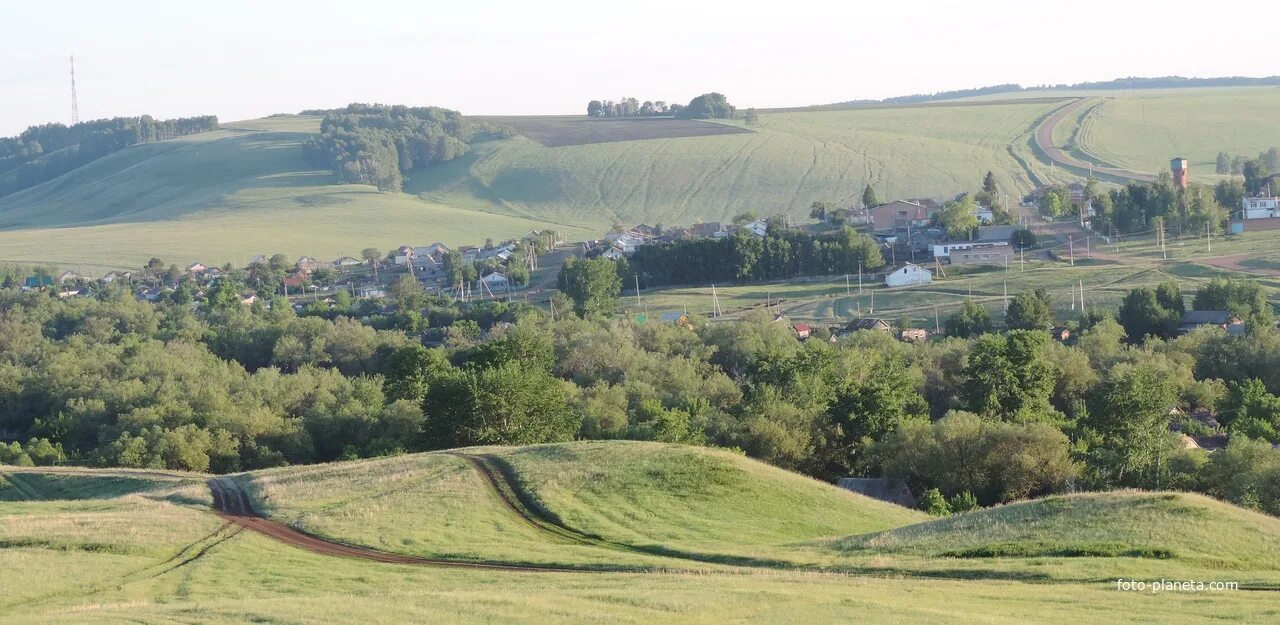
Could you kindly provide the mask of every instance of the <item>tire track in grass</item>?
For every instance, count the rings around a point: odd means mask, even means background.
[[[633,554],[656,556],[706,563],[757,568],[784,569],[803,569],[793,562],[727,554],[703,553],[675,549],[658,545],[635,545],[611,540],[599,535],[586,532],[571,527],[537,501],[535,497],[520,485],[514,469],[509,463],[492,455],[451,452],[469,462],[504,503],[507,508],[524,519],[526,523],[557,538],[583,545],[600,547]]]
[[[208,480],[208,485],[213,496],[216,513],[225,520],[246,529],[254,531],[282,543],[318,554],[343,557],[390,564],[417,565],[520,572],[567,573],[671,572],[671,569],[637,566],[531,564],[421,557],[378,550],[324,538],[264,517],[254,509],[245,490],[231,478],[221,477]]]

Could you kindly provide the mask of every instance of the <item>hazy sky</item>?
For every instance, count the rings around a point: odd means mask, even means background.
[[[238,0],[198,3],[140,0],[0,0],[0,135],[11,135],[32,124],[70,119],[68,56],[75,53],[81,119],[146,113],[166,117],[213,113],[226,121],[362,101],[446,106],[471,114],[580,114],[589,99],[623,97],[681,102],[710,89],[724,92],[739,108],[804,105],[1015,82],[1027,85],[1171,74],[1197,76],[1280,74],[1276,51],[1280,3],[1273,0],[1135,2],[1129,0],[1041,2],[1036,0],[839,2],[748,2],[664,1],[616,2],[459,0],[454,2],[367,0],[359,2]],[[1267,29],[1249,34],[1252,23]]]

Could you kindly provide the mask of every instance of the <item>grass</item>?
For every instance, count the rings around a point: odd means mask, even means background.
[[[545,512],[578,531],[623,544],[741,555],[769,555],[769,547],[837,535],[876,531],[920,520],[923,514],[861,496],[727,452],[676,445],[617,441],[548,445],[499,450],[494,453],[509,465],[517,482]]]
[[[438,239],[454,246],[523,235],[533,229],[558,228],[571,238],[586,237],[587,231],[572,225],[556,224],[435,203],[406,194],[384,194],[364,185],[339,185],[330,173],[316,170],[303,159],[300,144],[319,124],[313,119],[285,117],[229,124],[227,129],[164,142],[135,146],[99,160],[52,181],[0,199],[0,262],[31,262],[71,268],[98,275],[109,269],[136,268],[154,255],[180,265],[190,262],[245,264],[250,256],[280,252],[292,257],[311,255],[324,259],[345,255],[357,256],[364,247],[390,249],[403,244],[423,245]]]
[[[1263,569],[1280,570],[1280,519],[1228,505],[1199,495],[1178,493],[1123,492],[1059,496],[995,507],[836,542],[833,547],[840,551],[906,554],[953,558],[1126,557],[1185,560],[1213,568],[1250,570]]]
[[[557,147],[619,141],[627,141],[704,136],[750,132],[747,128],[701,120],[683,120],[667,118],[591,118],[583,116],[547,116],[543,117],[517,116],[513,117],[484,117],[480,119],[512,127],[521,135],[547,147]]]
[[[614,538],[682,547],[786,548],[824,556],[853,574],[774,569],[701,567],[698,571],[540,573],[395,565],[317,555],[223,523],[202,505],[165,495],[165,488],[188,489],[195,476],[153,476],[155,486],[138,493],[115,478],[145,479],[137,472],[83,470],[44,476],[70,499],[6,503],[0,506],[0,613],[8,623],[63,624],[416,623],[758,623],[1098,623],[1274,622],[1280,614],[1274,591],[1119,592],[1114,585],[1117,574],[1276,585],[1280,521],[1197,496],[1151,493],[1116,493],[1055,497],[936,520],[857,497],[725,452],[667,445],[617,442],[462,450],[503,459],[540,503],[564,521]],[[275,516],[393,550],[450,544],[510,560],[525,557],[529,549],[580,556],[545,533],[533,535],[511,523],[458,456],[434,453],[375,460],[259,471],[239,476]],[[617,562],[633,554],[599,548]],[[32,478],[44,469],[5,469]]]
[[[1153,93],[1109,99],[1083,122],[1079,140],[1085,150],[1112,164],[1140,171],[1166,171],[1171,157],[1182,156],[1189,159],[1191,178],[1212,181],[1219,177],[1214,172],[1217,153],[1223,151],[1251,158],[1272,147],[1280,145],[1280,119],[1274,112],[1280,108],[1280,87],[1253,87],[1247,88],[1192,90],[1173,94]]]

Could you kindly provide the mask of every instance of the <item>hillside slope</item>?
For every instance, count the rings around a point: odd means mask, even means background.
[[[876,533],[847,538],[833,543],[834,549],[846,553],[898,554],[948,558],[1124,557],[1185,561],[1216,569],[1280,570],[1280,519],[1247,510],[1195,494],[1130,491],[1057,496],[1000,506]]]
[[[1212,162],[1218,151],[1249,156],[1280,143],[1280,88],[1142,90],[1130,92],[1030,92],[944,103],[838,110],[761,112],[756,123],[718,122],[739,132],[690,136],[689,122],[661,120],[595,122],[573,117],[525,118],[514,126],[537,129],[538,142],[521,136],[478,144],[464,157],[409,174],[404,193],[379,193],[367,186],[335,184],[335,177],[306,163],[299,144],[320,128],[317,117],[287,116],[225,124],[222,130],[123,150],[49,182],[0,199],[0,261],[37,261],[90,271],[139,265],[154,255],[171,262],[238,262],[261,252],[331,257],[373,246],[382,248],[440,240],[457,245],[518,235],[535,228],[557,228],[571,239],[594,237],[615,224],[657,223],[672,225],[727,219],[746,211],[806,217],[813,200],[840,206],[856,206],[864,185],[872,184],[880,197],[944,197],[976,188],[989,169],[1011,203],[1037,184],[1078,179],[1062,167],[1052,167],[1031,147],[1034,130],[1070,96],[1091,96],[1088,115],[1067,117],[1052,140],[1090,161],[1143,171],[1162,171],[1172,155],[1191,158],[1193,179],[1214,180]],[[700,134],[717,123],[701,122]]]

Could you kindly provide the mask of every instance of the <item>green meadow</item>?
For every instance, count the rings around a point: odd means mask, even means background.
[[[938,519],[862,497],[723,451],[639,442],[586,442],[517,448],[480,448],[246,473],[235,476],[269,517],[328,539],[392,552],[495,563],[542,563],[580,569],[567,571],[489,570],[381,563],[318,554],[288,545],[210,514],[207,492],[197,475],[4,467],[0,487],[20,481],[31,495],[0,503],[0,616],[13,623],[312,623],[675,623],[1128,623],[1273,622],[1280,613],[1280,520],[1195,495],[1133,492],[1057,496]],[[1117,590],[1117,577],[1233,582],[1239,589],[1155,593]],[[468,458],[497,463],[504,477],[490,483]],[[504,488],[530,507],[501,505]]]

